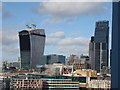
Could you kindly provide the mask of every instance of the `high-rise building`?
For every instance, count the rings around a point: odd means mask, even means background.
[[[94,57],[95,59],[94,54],[94,36],[92,36],[89,44],[89,63],[91,67],[91,69],[94,69],[95,71],[95,61]]]
[[[44,53],[45,41],[45,33],[44,29],[34,28],[29,27],[28,29],[25,29],[19,32],[20,48],[21,64],[21,68],[24,69],[34,69],[36,66],[40,61],[40,55],[41,57]]]
[[[40,60],[41,58],[41,62],[39,63],[40,65],[51,64],[58,62],[65,64],[65,59],[66,57],[62,55],[59,55],[54,54],[50,55],[47,55],[41,56]]]
[[[92,37],[89,45],[89,50],[90,60],[92,68],[93,69],[99,71],[97,72],[101,72],[103,71],[108,67],[108,63],[109,49],[109,21],[98,21],[97,23],[96,21],[95,34],[94,32],[94,37]]]
[[[111,67],[112,65],[111,69],[112,75],[111,74],[112,78],[112,82],[111,86],[112,84],[112,89],[114,89],[119,90],[120,88],[120,79],[119,81],[120,77],[120,73],[119,72],[120,68],[120,64],[119,66],[120,62],[120,34],[119,36],[120,32],[120,1],[118,2],[113,2],[113,9],[112,24],[112,54]]]

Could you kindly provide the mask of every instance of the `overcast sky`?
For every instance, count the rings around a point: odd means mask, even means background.
[[[89,41],[91,36],[94,35],[95,27],[95,23],[96,21],[109,20],[110,22],[110,33],[111,31],[111,3],[109,2],[104,3],[102,2],[64,2],[4,2],[2,6],[0,4],[0,8],[2,8],[2,36],[0,40],[2,48],[2,60],[15,61],[20,56],[19,51],[19,44],[18,31],[19,31],[26,28],[26,25],[35,24],[36,24],[38,29],[39,28],[45,29],[46,36],[45,54],[60,54],[68,56],[71,54],[75,54],[79,55],[83,54],[88,55],[88,48]]]

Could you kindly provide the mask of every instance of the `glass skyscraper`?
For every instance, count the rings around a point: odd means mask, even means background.
[[[108,64],[109,49],[108,46],[109,48],[109,21],[100,21],[96,22],[94,37],[91,38],[91,41],[89,45],[89,52],[90,58],[91,68],[95,70],[97,70],[97,72],[103,72],[106,68],[107,70]]]
[[[95,70],[95,60],[94,57],[95,59],[94,54],[94,36],[92,36],[89,44],[89,62],[91,69]]]
[[[40,65],[51,64],[59,62],[65,64],[65,61],[66,57],[62,55],[59,55],[54,54],[50,55],[47,55],[41,56],[40,60],[41,58],[41,62],[39,63]]]
[[[120,68],[120,64],[119,66],[120,62],[120,34],[119,36],[120,32],[120,1],[118,2],[113,2],[113,9],[112,24],[112,55],[111,59],[112,57],[111,61],[111,65],[112,65],[111,69],[112,75],[111,74],[112,78],[112,89],[113,89],[119,90],[120,88],[120,84],[119,86],[120,82],[120,78],[119,80],[120,76],[119,77],[120,73],[119,72]]]
[[[21,68],[24,69],[34,69],[36,66],[40,61],[40,55],[41,57],[44,53],[45,41],[45,33],[44,29],[30,28],[28,29],[26,29],[19,32],[20,49],[21,61]]]

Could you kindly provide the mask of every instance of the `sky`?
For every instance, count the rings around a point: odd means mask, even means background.
[[[1,61],[4,60],[8,60],[9,62],[13,61],[17,61],[17,59],[20,55],[19,46],[19,41],[18,32],[22,30],[22,29],[26,29],[26,25],[36,24],[38,29],[39,28],[45,29],[46,37],[45,51],[44,54],[58,54],[68,56],[72,54],[81,55],[81,54],[86,55],[88,55],[88,53],[90,37],[94,35],[95,27],[95,22],[98,21],[108,20],[109,21],[110,31],[111,33],[111,13],[112,9],[111,8],[112,4],[109,2],[2,2],[2,5],[0,5],[0,9],[2,8],[1,13],[2,11],[2,29],[0,32],[3,35],[0,38],[0,43],[1,50],[0,54],[2,55],[1,57]],[[110,36],[111,38],[111,34],[110,32]]]

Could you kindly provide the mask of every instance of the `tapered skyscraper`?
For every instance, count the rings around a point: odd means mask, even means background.
[[[24,69],[33,69],[35,68],[38,63],[39,65],[40,59],[40,55],[41,57],[44,53],[45,41],[45,33],[44,29],[34,28],[28,27],[28,29],[25,29],[19,32],[20,49],[21,63],[21,68]]]
[[[97,22],[96,23],[94,37],[92,37],[89,45],[89,52],[90,58],[91,68],[95,70],[97,70],[97,72],[101,72],[105,70],[108,66],[108,62],[109,50],[109,21],[99,21]]]

